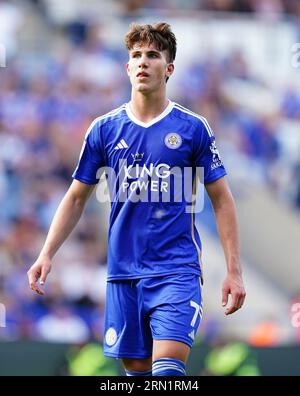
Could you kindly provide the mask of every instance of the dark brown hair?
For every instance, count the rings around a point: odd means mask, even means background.
[[[136,43],[154,44],[157,50],[162,51],[166,50],[168,54],[168,62],[171,63],[175,60],[177,45],[175,36],[171,29],[170,25],[164,22],[160,22],[152,25],[148,24],[141,25],[134,23],[130,24],[130,29],[125,37],[125,44],[128,50],[131,50]]]

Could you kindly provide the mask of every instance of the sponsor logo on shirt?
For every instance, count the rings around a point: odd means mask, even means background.
[[[213,155],[213,157],[211,166],[211,170],[213,170],[221,166],[222,166],[222,160],[221,160],[219,152],[216,146],[216,145],[215,141],[213,141],[210,146],[210,149]]]
[[[144,153],[131,153],[131,156],[133,160],[133,162],[139,162],[143,159],[144,155]]]
[[[114,151],[115,150],[125,149],[129,147],[125,141],[124,139],[121,139],[119,143],[118,141],[118,144],[114,147]]]

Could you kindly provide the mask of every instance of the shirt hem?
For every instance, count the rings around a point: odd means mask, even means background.
[[[219,176],[212,177],[207,180],[204,181],[204,184],[208,184],[218,180],[219,179],[225,176],[227,176],[227,172],[225,170],[223,173],[218,175]]]
[[[93,181],[87,180],[83,178],[77,176],[72,175],[72,178],[81,182],[85,184],[92,185],[97,185],[99,181]]]
[[[201,275],[201,271],[196,269],[187,269],[180,271],[174,269],[174,271],[169,271],[157,273],[141,274],[120,275],[116,276],[113,275],[107,276],[107,281],[119,280],[136,279],[147,278],[151,278],[165,276],[181,274],[192,274],[196,275],[200,277]]]

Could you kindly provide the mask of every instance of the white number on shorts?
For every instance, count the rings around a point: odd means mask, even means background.
[[[195,308],[195,312],[191,322],[191,326],[194,327],[200,310],[200,305],[198,304],[194,301],[190,301],[190,303],[191,307]]]

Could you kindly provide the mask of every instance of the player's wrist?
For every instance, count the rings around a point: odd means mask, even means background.
[[[227,271],[228,275],[233,276],[238,276],[242,277],[242,270],[240,266],[234,265],[236,266],[233,266],[229,267]]]
[[[39,254],[39,259],[46,260],[44,259],[48,260],[52,260],[53,255],[48,251],[41,251],[40,256]]]

